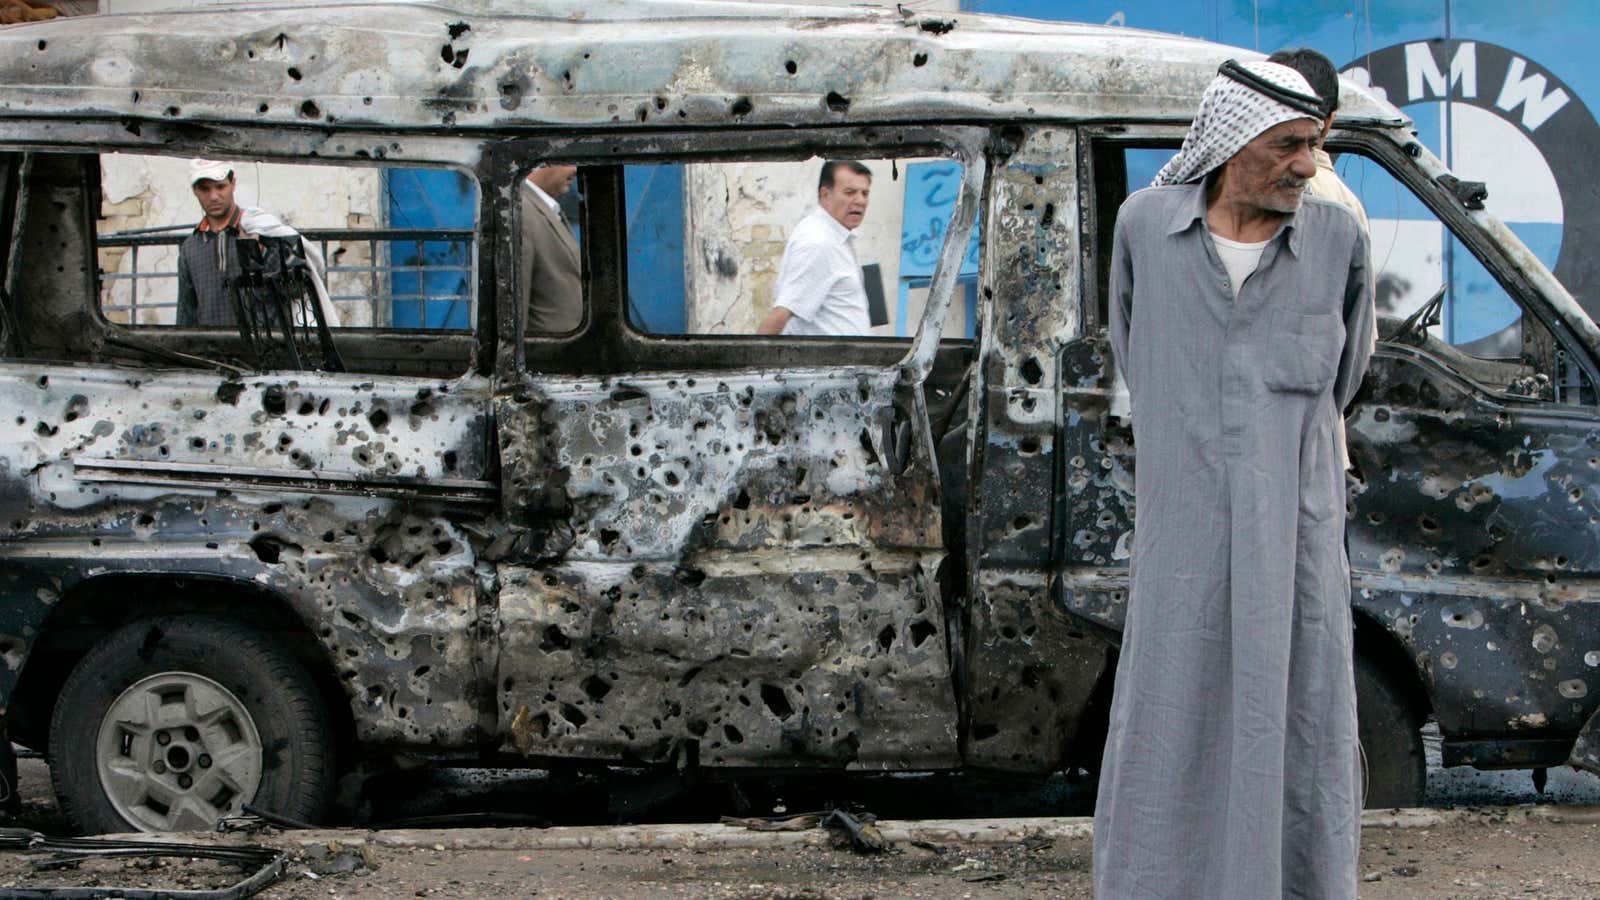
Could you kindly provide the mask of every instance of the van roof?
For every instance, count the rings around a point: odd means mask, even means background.
[[[1260,54],[1193,39],[1126,28],[1037,21],[968,13],[928,14],[875,7],[783,6],[688,0],[456,0],[447,2],[362,2],[318,5],[240,4],[144,13],[61,18],[0,29],[0,118],[47,118],[383,128],[387,130],[491,129],[622,125],[672,128],[741,122],[770,125],[1047,119],[1190,121],[1201,92],[1223,59]],[[1395,108],[1346,81],[1340,118],[1399,125],[1406,120]]]

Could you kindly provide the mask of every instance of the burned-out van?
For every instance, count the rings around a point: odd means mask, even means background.
[[[695,3],[458,0],[452,3],[249,6],[60,20],[0,30],[0,702],[9,739],[47,752],[61,803],[87,831],[203,827],[247,804],[302,819],[323,815],[338,778],[402,756],[482,765],[580,763],[740,772],[997,770],[1037,774],[1097,764],[1124,609],[1133,507],[1132,431],[1105,337],[1106,270],[1115,211],[1177,145],[1218,63],[1244,51],[1144,32],[907,11]],[[1600,331],[1470,184],[1447,173],[1394,108],[1348,83],[1331,148],[1368,203],[1385,320],[1368,379],[1350,415],[1349,530],[1361,724],[1372,804],[1409,804],[1422,796],[1422,725],[1436,720],[1447,765],[1600,768],[1589,686],[1600,666]],[[863,160],[874,188],[857,250],[874,300],[874,332],[842,338],[759,335],[789,234],[814,203],[823,158]],[[241,199],[284,220],[290,255],[226,278],[234,321],[185,313],[184,246],[201,214],[186,173],[193,156],[226,163]],[[554,226],[563,207],[579,282],[571,327],[535,327],[530,229]],[[1461,344],[1431,322],[1468,291],[1513,311],[1497,341]],[[528,176],[568,166],[576,179],[530,196]],[[272,302],[294,314],[251,319],[251,304]],[[318,269],[325,298],[309,294],[302,266]],[[1443,244],[1476,269],[1439,263]]]

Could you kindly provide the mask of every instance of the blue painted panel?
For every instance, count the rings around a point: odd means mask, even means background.
[[[627,280],[631,322],[650,333],[678,334],[686,331],[685,289],[683,165],[627,166],[624,171],[627,230]]]
[[[473,289],[468,272],[472,263],[470,245],[451,242],[412,242],[390,241],[390,262],[394,267],[419,266],[453,267],[456,271],[422,272],[393,272],[390,276],[393,327],[401,328],[471,329],[471,299]],[[448,170],[386,169],[384,179],[389,226],[396,228],[474,228],[477,199],[474,184],[463,174]]]
[[[901,281],[931,278],[944,242],[945,235],[959,199],[963,168],[958,162],[941,160],[908,164],[905,169],[905,195],[902,225],[902,252],[899,275]],[[975,277],[978,271],[980,222],[975,222],[962,262],[960,275]]]

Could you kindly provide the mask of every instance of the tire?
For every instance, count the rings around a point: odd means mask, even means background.
[[[1421,734],[1421,721],[1395,682],[1374,662],[1358,653],[1354,666],[1360,744],[1365,782],[1365,808],[1417,807],[1423,805],[1426,783],[1426,761]]]
[[[222,816],[239,814],[244,803],[312,824],[320,819],[334,780],[331,733],[318,691],[302,665],[254,629],[222,618],[190,616],[144,619],[122,627],[94,645],[68,676],[50,717],[49,750],[52,778],[62,810],[83,833],[209,830]]]

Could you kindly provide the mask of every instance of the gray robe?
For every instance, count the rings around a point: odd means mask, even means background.
[[[1352,212],[1309,196],[1273,237],[1236,300],[1206,227],[1204,183],[1141,190],[1125,201],[1117,221],[1110,279],[1110,332],[1116,359],[1130,392],[1136,448],[1137,521],[1132,549],[1131,590],[1096,810],[1094,863],[1097,895],[1103,898],[1198,898],[1355,897],[1360,785],[1353,674],[1349,570],[1343,543],[1345,504],[1338,438],[1344,409],[1359,386],[1369,356],[1373,309],[1367,238]]]

